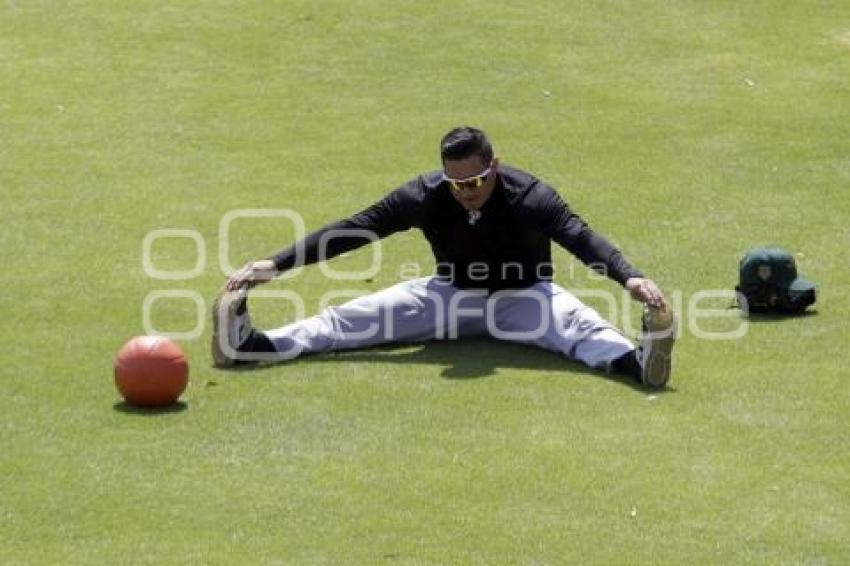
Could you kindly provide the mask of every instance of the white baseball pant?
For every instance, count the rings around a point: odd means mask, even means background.
[[[463,290],[433,277],[425,277],[400,283],[375,293],[354,299],[340,306],[328,307],[319,314],[274,330],[264,331],[275,347],[280,360],[292,359],[304,354],[369,347],[384,344],[460,338],[467,336],[485,336],[535,346],[565,355],[592,368],[610,369],[611,362],[634,349],[633,344],[618,330],[573,295],[552,282],[539,282],[526,289],[501,291],[488,295],[485,291]]]

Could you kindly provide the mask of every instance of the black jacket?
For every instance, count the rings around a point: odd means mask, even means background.
[[[327,259],[370,243],[370,238],[350,234],[353,229],[367,231],[373,240],[415,227],[420,229],[430,244],[437,264],[437,274],[461,288],[482,288],[491,291],[510,288],[523,288],[552,277],[551,244],[553,240],[591,267],[623,285],[628,278],[643,276],[606,239],[593,231],[577,214],[573,213],[554,189],[525,172],[506,166],[498,166],[496,186],[492,195],[480,210],[480,217],[474,219],[453,197],[441,171],[426,173],[408,182],[368,208],[346,219],[331,224],[311,234],[271,258],[281,271]],[[333,235],[333,230],[347,230],[338,236]],[[319,257],[320,247],[324,248],[324,257]],[[301,245],[301,258],[296,252]]]

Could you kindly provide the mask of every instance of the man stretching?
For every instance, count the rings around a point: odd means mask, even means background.
[[[631,265],[620,252],[569,209],[554,189],[524,171],[500,164],[486,135],[478,129],[462,126],[447,133],[439,144],[443,169],[418,176],[363,211],[314,232],[272,257],[249,263],[231,275],[215,303],[212,354],[218,368],[254,360],[285,360],[309,353],[369,347],[380,344],[484,336],[526,344],[556,352],[595,368],[627,374],[648,387],[663,387],[668,382],[677,321],[656,284]],[[327,309],[315,316],[272,330],[260,331],[252,327],[247,309],[248,290],[294,267],[322,261],[415,226],[430,243],[437,265],[435,275],[408,281]],[[643,331],[637,347],[599,314],[552,281],[551,241],[555,241],[582,261],[627,288],[635,299],[644,303]]]

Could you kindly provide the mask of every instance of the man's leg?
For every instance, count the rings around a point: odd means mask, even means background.
[[[563,354],[567,357],[582,362],[592,368],[606,368],[616,359],[633,350],[634,346],[623,334],[606,321],[594,310],[586,306],[573,295],[557,285],[547,282],[540,282],[526,289],[498,292],[491,297],[488,306],[488,329],[493,337],[536,346]]]
[[[656,318],[649,319],[656,334],[644,333],[639,351],[621,332],[573,295],[554,283],[541,282],[527,289],[493,294],[488,304],[488,329],[493,337],[533,345],[563,354],[569,358],[580,361],[593,368],[621,371],[644,383],[658,387],[664,386],[671,370],[669,362],[674,330],[665,334],[664,329],[673,322],[668,321],[663,324]]]
[[[423,278],[398,284],[375,293],[354,299],[340,306],[329,307],[317,315],[280,328],[260,333],[254,329],[244,331],[245,320],[250,328],[246,304],[230,311],[244,313],[242,318],[237,314],[231,317],[228,325],[239,352],[228,359],[277,360],[289,360],[303,354],[368,347],[391,342],[416,342],[434,339],[456,338],[462,335],[483,333],[482,316],[451,316],[458,308],[483,311],[484,297],[461,290],[432,278]],[[220,337],[213,345],[213,354],[217,365],[225,366],[233,363],[218,363],[227,356],[216,355],[216,350],[223,350]],[[264,350],[270,343],[275,351],[270,354],[256,353],[258,344]],[[214,316],[221,317],[227,310],[220,307]],[[226,333],[216,332],[219,337]]]

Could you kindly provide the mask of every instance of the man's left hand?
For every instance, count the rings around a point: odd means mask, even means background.
[[[634,277],[627,280],[624,287],[630,292],[633,298],[650,306],[656,308],[661,308],[664,303],[664,296],[656,284],[652,280],[645,278]]]

